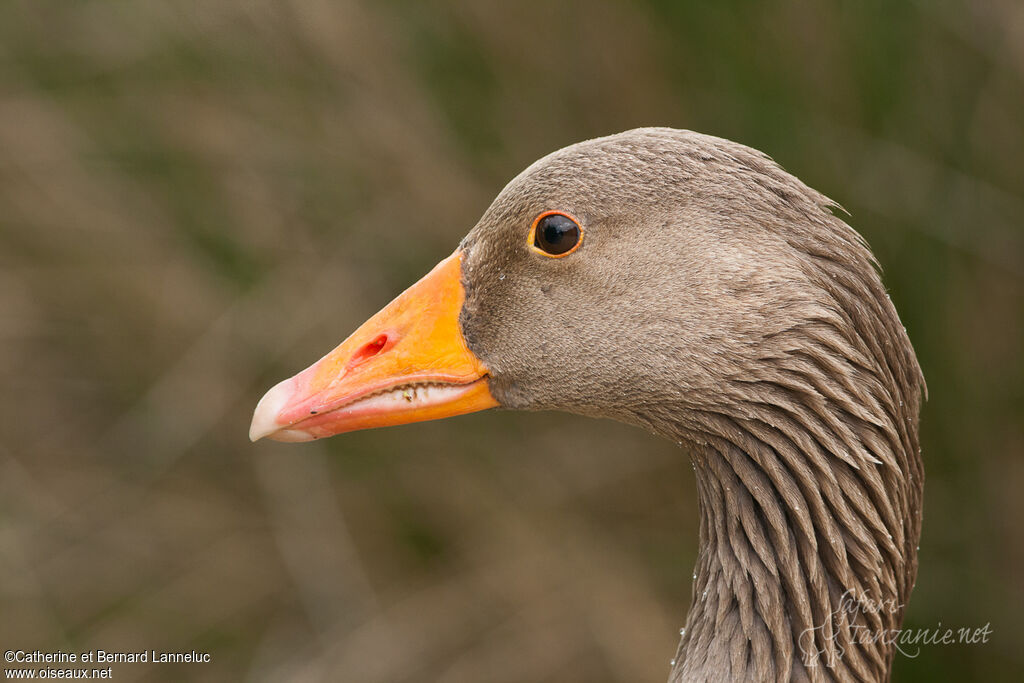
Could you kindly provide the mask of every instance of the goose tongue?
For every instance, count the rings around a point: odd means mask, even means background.
[[[461,282],[461,251],[456,251],[355,331],[351,336],[312,366],[271,388],[256,406],[249,434],[252,441],[265,437],[281,441],[306,441],[354,430],[396,425],[463,414],[498,406],[488,387],[486,366],[467,348],[458,321],[465,295]]]

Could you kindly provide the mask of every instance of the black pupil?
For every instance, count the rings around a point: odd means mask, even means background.
[[[547,253],[555,255],[564,254],[573,248],[579,240],[580,231],[578,225],[568,217],[558,214],[551,214],[541,219],[537,226],[535,237],[535,245]]]

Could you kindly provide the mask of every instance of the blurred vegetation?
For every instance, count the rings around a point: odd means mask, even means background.
[[[317,358],[452,249],[506,181],[534,159],[568,143],[645,124],[692,128],[758,147],[844,206],[872,245],[924,367],[931,394],[922,418],[927,487],[920,574],[906,626],[992,626],[987,645],[925,648],[918,658],[897,657],[895,680],[1021,680],[1024,622],[1024,249],[1024,7],[1017,0],[869,2],[477,1],[113,2],[6,2],[0,5],[0,644],[6,649],[209,650],[212,665],[117,666],[116,680],[579,681],[663,680],[688,604],[697,533],[692,473],[683,453],[636,430],[562,415],[493,413],[347,436],[299,447],[246,441],[250,412],[264,389]]]

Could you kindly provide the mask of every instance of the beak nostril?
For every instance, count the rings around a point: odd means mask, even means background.
[[[365,345],[353,355],[347,367],[351,369],[366,361],[380,353],[388,344],[390,340],[388,334],[381,334]]]
[[[375,354],[381,350],[384,346],[388,340],[387,335],[380,335],[366,346],[367,350],[372,350],[372,353]]]

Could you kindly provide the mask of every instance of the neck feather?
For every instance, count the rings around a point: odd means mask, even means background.
[[[895,651],[890,635],[899,629],[916,576],[922,488],[922,472],[917,433],[920,382],[899,383],[850,361],[839,361],[806,339],[801,351],[773,358],[771,375],[723,385],[718,405],[663,411],[643,418],[649,427],[688,446],[695,466],[701,522],[699,555],[694,573],[692,605],[672,669],[671,680],[887,680]],[[667,416],[686,414],[685,425]]]

